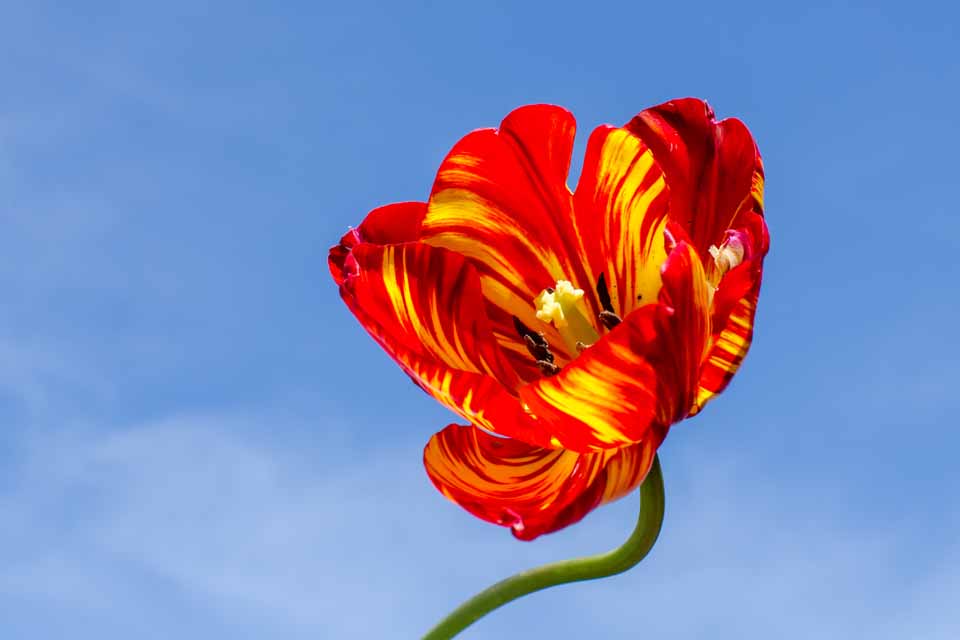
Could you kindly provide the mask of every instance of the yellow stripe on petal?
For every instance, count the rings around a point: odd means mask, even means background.
[[[754,173],[751,188],[751,194],[759,206],[762,212],[764,206],[764,189],[765,179],[761,170]]]
[[[421,227],[421,240],[433,246],[446,248],[468,257],[480,272],[483,294],[496,311],[490,315],[498,341],[519,339],[511,328],[514,315],[531,327],[530,303],[541,290],[564,277],[576,283],[586,279],[578,239],[572,223],[573,197],[566,183],[573,143],[574,123],[571,113],[557,107],[538,105],[518,109],[505,118],[499,130],[478,130],[461,139],[441,164]],[[560,344],[556,355],[563,361],[577,356]]]
[[[451,367],[466,371],[492,373],[488,362],[481,358],[476,360],[476,353],[468,353],[462,342],[456,329],[456,317],[449,312],[457,310],[445,309],[445,317],[441,316],[437,295],[425,295],[421,289],[414,292],[411,284],[410,269],[415,267],[412,263],[415,258],[407,249],[388,246],[383,248],[382,275],[393,309],[400,324],[412,332],[430,353],[440,358]],[[461,304],[470,304],[464,300]]]
[[[663,281],[660,302],[672,309],[668,321],[662,325],[657,344],[661,352],[658,358],[658,373],[660,377],[659,420],[664,424],[671,424],[685,418],[696,401],[702,364],[708,352],[711,333],[711,297],[712,289],[701,261],[693,246],[681,241],[671,253],[662,273]]]
[[[515,536],[528,540],[576,522],[598,505],[620,497],[639,485],[648,472],[661,437],[653,438],[650,442],[621,449],[582,454],[569,451],[544,449],[515,440],[495,437],[472,427],[451,425],[432,437],[424,451],[424,464],[433,483],[447,498],[484,520],[512,528]]]
[[[644,480],[651,467],[659,445],[662,441],[664,434],[658,430],[640,443],[620,449],[612,456],[606,464],[606,483],[601,502],[606,503],[616,500],[628,494],[638,487]]]
[[[484,313],[479,278],[475,270],[461,255],[417,243],[381,246],[361,244],[353,250],[359,271],[343,284],[343,297],[356,315],[367,318],[364,324],[390,353],[402,351],[436,360],[447,367],[461,371],[489,375],[510,388],[517,384],[516,375],[493,339],[492,328]]]
[[[661,285],[660,267],[667,258],[663,240],[667,217],[669,196],[665,179],[651,152],[639,138],[625,129],[602,127],[594,132],[589,141],[584,169],[575,194],[576,224],[583,252],[589,259],[592,284],[596,285],[601,273],[605,275],[613,310],[623,317],[642,305],[655,302]]]
[[[469,422],[490,432],[524,441],[550,450],[558,448],[551,441],[549,432],[526,412],[517,398],[506,388],[491,376],[451,369],[435,361],[400,349],[391,351],[388,346],[381,342],[415,383],[441,403]],[[358,318],[369,328],[370,322],[359,314]]]
[[[702,366],[695,404],[691,411],[691,415],[698,413],[704,405],[725,388],[741,365],[751,345],[753,333],[753,319],[756,309],[756,290],[737,303],[724,326],[715,339]]]
[[[650,305],[631,314],[602,340],[586,350],[557,374],[520,388],[520,396],[531,412],[546,424],[545,429],[554,435],[564,448],[582,452],[616,448],[643,440],[655,419],[659,400],[657,375],[653,365],[646,358],[650,341],[657,331],[656,326],[665,312],[659,305]]]

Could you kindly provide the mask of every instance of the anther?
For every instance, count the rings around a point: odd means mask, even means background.
[[[552,376],[557,374],[560,372],[561,368],[552,362],[545,360],[538,360],[536,363],[540,369],[543,374],[547,376]]]
[[[600,321],[606,329],[610,330],[617,326],[621,321],[620,316],[614,311],[611,299],[605,278],[605,274],[601,273],[596,288],[599,300],[603,309],[598,315]]]
[[[611,330],[621,323],[621,317],[612,311],[604,310],[597,315],[599,319],[606,329]]]
[[[614,313],[612,302],[604,275],[602,272],[599,277],[596,289],[600,303],[603,309],[612,313]]]
[[[517,317],[513,315],[512,319],[518,334],[523,338],[525,346],[534,359],[538,361],[554,362],[554,356],[550,350],[548,343],[542,334],[534,331],[528,327]]]
[[[544,339],[540,335],[541,342],[537,342],[531,335],[526,335],[523,337],[526,346],[530,354],[537,360],[554,361],[554,355],[550,352],[549,347]]]

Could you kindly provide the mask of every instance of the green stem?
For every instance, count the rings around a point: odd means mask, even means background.
[[[652,549],[661,529],[665,504],[663,482],[659,459],[655,458],[647,477],[640,489],[640,511],[637,524],[633,532],[623,545],[614,550],[597,555],[555,562],[522,572],[501,581],[485,589],[462,604],[426,634],[422,640],[448,640],[488,613],[505,604],[528,594],[557,585],[612,576],[628,570],[640,562]]]

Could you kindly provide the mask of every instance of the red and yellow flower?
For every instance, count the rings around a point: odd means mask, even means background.
[[[729,383],[749,348],[769,235],[762,214],[763,166],[753,138],[739,119],[717,121],[706,102],[683,98],[643,111],[623,127],[602,126],[590,136],[579,183],[572,193],[566,184],[576,128],[572,114],[558,106],[524,106],[507,115],[498,129],[477,130],[460,140],[442,163],[428,201],[392,204],[374,210],[330,251],[329,266],[345,302],[364,327],[418,385],[470,424],[451,424],[431,438],[423,457],[431,481],[451,500],[484,520],[510,527],[516,537],[528,540],[576,522],[596,506],[627,494],[642,482],[670,425],[696,413]]]

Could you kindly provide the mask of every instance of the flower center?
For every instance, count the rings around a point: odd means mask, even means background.
[[[584,291],[575,287],[568,280],[558,280],[554,287],[545,288],[534,300],[536,318],[545,323],[554,325],[564,343],[571,360],[583,350],[597,342],[600,338],[597,328],[602,327],[607,330],[612,330],[621,322],[621,318],[614,310],[604,275],[600,274],[596,290],[602,308],[597,317],[598,324],[591,323],[586,316],[587,309],[583,301]],[[544,334],[527,327],[517,316],[513,316],[514,327],[544,376],[556,375],[561,370]]]
[[[547,323],[553,323],[563,339],[571,354],[576,353],[599,340],[599,335],[593,325],[587,318],[583,301],[584,291],[574,287],[568,280],[558,280],[554,287],[544,289],[534,300],[537,319]]]

